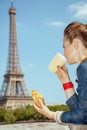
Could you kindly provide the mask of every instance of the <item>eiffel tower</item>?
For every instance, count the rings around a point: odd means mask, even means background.
[[[33,100],[32,98],[27,92],[24,80],[24,75],[21,70],[20,68],[19,59],[17,43],[16,28],[16,21],[15,17],[16,13],[16,10],[13,5],[13,1],[11,1],[11,6],[9,10],[10,22],[10,33],[9,46],[8,61],[6,74],[4,75],[4,79],[3,84],[1,88],[0,99],[0,107],[3,107],[7,109],[14,109],[19,107],[23,107],[24,105],[28,105],[28,104],[32,105],[33,104]]]

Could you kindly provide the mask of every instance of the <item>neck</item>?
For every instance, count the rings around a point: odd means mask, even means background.
[[[79,65],[83,60],[87,59],[87,48],[85,48],[81,43],[78,49],[77,56],[78,59],[77,60]]]
[[[80,57],[78,61],[78,65],[79,64],[86,59],[87,59],[87,56],[84,55]]]

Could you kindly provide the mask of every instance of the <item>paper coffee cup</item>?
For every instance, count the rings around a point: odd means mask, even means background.
[[[65,57],[60,53],[57,53],[53,58],[48,67],[50,71],[54,72],[52,73],[57,73],[57,66],[61,66],[60,67],[64,66],[67,61]]]

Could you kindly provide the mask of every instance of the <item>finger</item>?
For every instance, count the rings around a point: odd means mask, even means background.
[[[58,66],[57,69],[58,67],[57,72],[57,73],[61,73],[63,70],[64,72],[63,68]]]
[[[34,106],[36,110],[40,110],[40,109],[34,102]]]
[[[39,97],[39,101],[42,106],[43,104],[43,103],[41,99]]]
[[[61,68],[63,68],[63,70],[67,71],[67,67],[65,65]]]
[[[63,67],[58,67],[58,72],[68,72],[67,68],[65,67],[67,66],[61,66]]]
[[[39,99],[40,107],[43,108],[44,107],[44,103],[43,102],[39,97],[38,101]]]

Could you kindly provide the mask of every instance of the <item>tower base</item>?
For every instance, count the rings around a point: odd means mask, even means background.
[[[4,108],[8,110],[13,110],[17,108],[23,108],[27,105],[33,105],[33,100],[31,96],[2,96],[4,97],[0,97],[0,107],[3,108]]]

